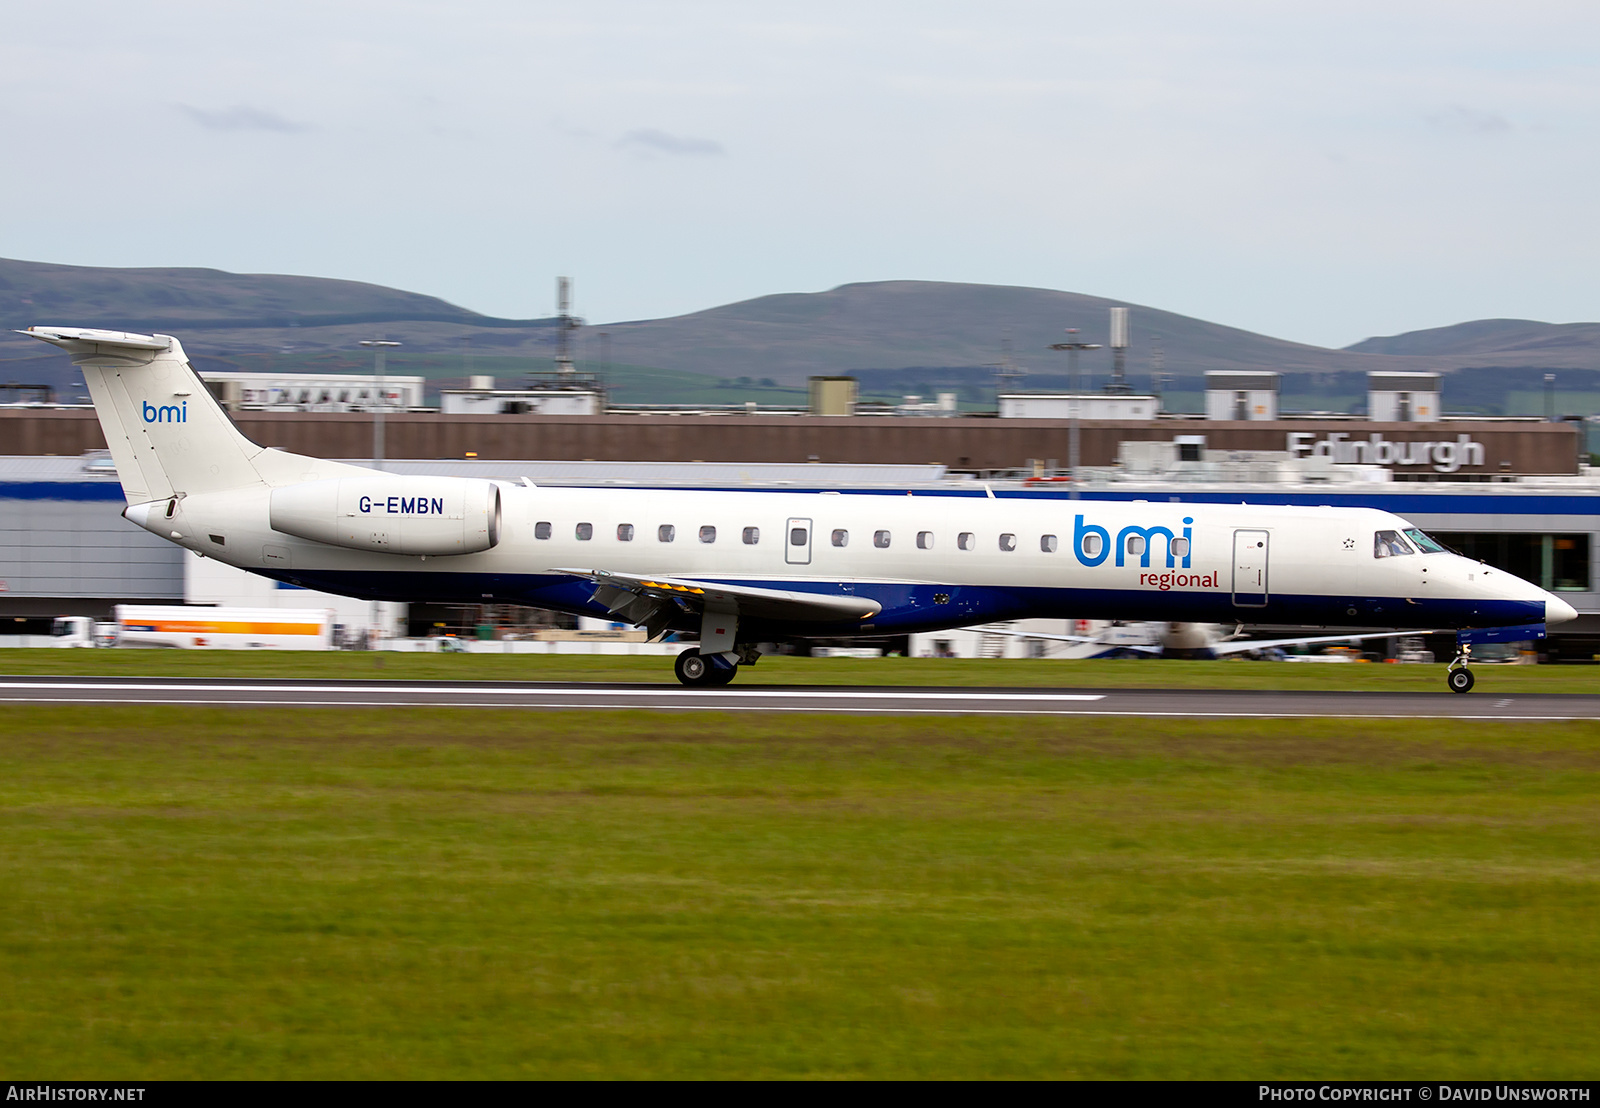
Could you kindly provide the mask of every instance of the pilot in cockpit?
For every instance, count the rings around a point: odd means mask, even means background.
[[[1378,558],[1408,555],[1413,553],[1404,540],[1396,530],[1377,531],[1375,535],[1374,556]]]

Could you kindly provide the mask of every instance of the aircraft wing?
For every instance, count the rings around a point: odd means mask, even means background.
[[[1234,640],[1210,644],[1208,648],[1214,655],[1220,656],[1228,654],[1278,647],[1324,643],[1344,642],[1410,636],[1420,636],[1436,632],[1412,629],[1403,631],[1290,638],[1267,640]]]
[[[709,610],[736,614],[742,618],[788,622],[831,622],[869,619],[881,611],[881,605],[873,600],[849,594],[827,595],[666,576],[645,577],[598,569],[560,569],[556,571],[587,579],[597,584],[595,599],[605,604],[611,613],[631,623],[646,625],[653,637],[663,631],[673,610],[698,616]]]
[[[1303,637],[1266,640],[1228,639],[1211,643],[1206,648],[1215,656],[1279,647],[1423,635],[1436,632],[1415,629],[1389,632]],[[1109,643],[1102,639],[1080,636],[1021,631],[979,626],[972,629],[991,633],[1017,637],[1069,642],[1092,643],[1122,650],[1158,655],[1162,653],[1163,646]]]
[[[988,625],[975,625],[965,629],[990,634],[997,634],[1013,637],[1032,638],[1056,641],[1087,643],[1098,643],[1103,640],[1088,636],[1025,631]]]
[[[1162,651],[1162,647],[1157,645],[1111,642],[1097,637],[1004,629],[991,626],[977,625],[967,629],[990,634],[997,634],[1011,637],[1088,644],[1102,646],[1110,650],[1125,650],[1131,652],[1159,655]]]

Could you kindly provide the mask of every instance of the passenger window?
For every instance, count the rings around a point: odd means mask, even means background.
[[[1176,558],[1181,558],[1188,557],[1190,552],[1190,539],[1179,537],[1172,540],[1170,546],[1170,552]]]
[[[675,537],[675,527],[672,525],[660,525],[658,529],[658,541],[665,543],[670,543],[674,541]]]
[[[957,545],[959,550],[968,551],[974,549],[975,539],[974,534],[970,532],[963,532],[958,535]]]
[[[831,535],[831,544],[835,547],[845,548],[848,543],[848,531],[843,529],[834,529]]]
[[[933,532],[923,531],[918,533],[916,540],[916,545],[918,549],[928,550],[933,548],[933,541],[934,537]]]
[[[1408,555],[1414,553],[1398,532],[1392,530],[1380,531],[1375,533],[1374,557],[1379,558]]]
[[[1057,536],[1051,534],[1041,535],[1040,545],[1041,551],[1047,553],[1055,553],[1058,549],[1058,541]]]
[[[880,530],[875,532],[874,537],[874,547],[881,549],[886,549],[890,547],[891,541],[891,533],[886,530]]]
[[[634,526],[631,524],[624,523],[617,526],[617,540],[621,542],[631,542],[634,537]]]
[[[699,528],[699,541],[709,544],[716,541],[717,530],[715,526],[706,525]]]
[[[575,530],[575,534],[578,541],[591,541],[593,534],[593,524],[585,522],[577,524]]]
[[[1129,535],[1126,541],[1126,551],[1128,555],[1142,556],[1146,548],[1146,540],[1144,536],[1138,535]]]
[[[755,527],[747,527],[743,529],[742,538],[743,543],[747,545],[756,545],[759,541],[759,528]]]
[[[551,538],[552,532],[552,524],[547,521],[543,521],[535,523],[535,538],[541,540],[547,540]]]
[[[1096,532],[1091,532],[1083,536],[1082,543],[1082,552],[1085,557],[1090,558],[1098,557],[1101,551],[1103,542],[1101,535]]]
[[[1009,533],[1002,533],[999,537],[999,549],[1004,552],[1013,552],[1016,548],[1016,535]]]
[[[789,542],[791,546],[798,547],[802,547],[806,545],[808,540],[808,533],[806,528],[802,527],[795,527],[790,530],[789,537]]]

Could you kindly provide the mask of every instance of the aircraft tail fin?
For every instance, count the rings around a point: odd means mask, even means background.
[[[255,461],[263,449],[247,439],[234,425],[190,365],[180,343],[173,337],[65,327],[33,327],[21,332],[66,350],[82,371],[129,504],[262,484]]]

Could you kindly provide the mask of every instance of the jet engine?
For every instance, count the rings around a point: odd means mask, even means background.
[[[496,546],[500,538],[501,492],[495,482],[474,478],[375,476],[311,481],[271,491],[269,518],[271,529],[304,539],[347,548],[397,554],[433,556],[477,553]]]

